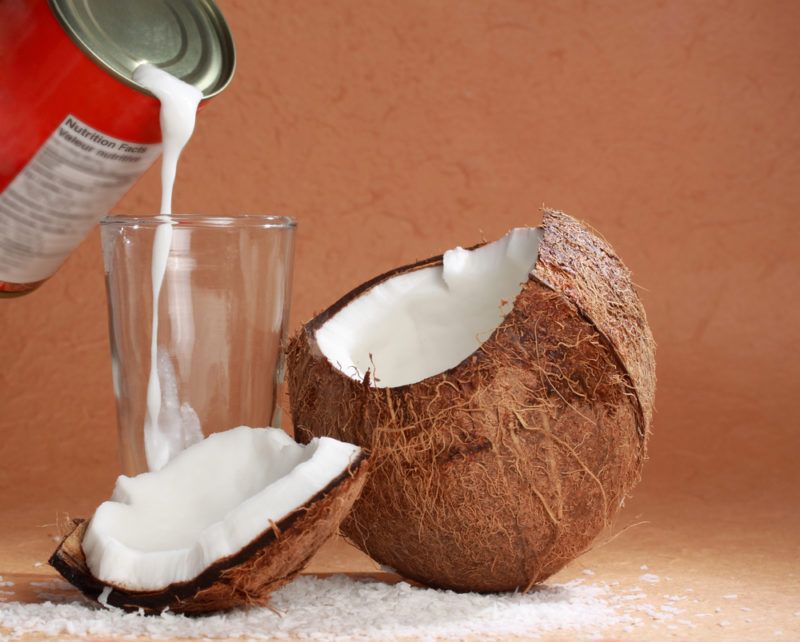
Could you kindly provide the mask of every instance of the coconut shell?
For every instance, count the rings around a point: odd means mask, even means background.
[[[353,291],[300,329],[290,342],[287,357],[292,414],[297,437],[302,440],[325,434],[373,449],[373,472],[342,529],[353,542],[378,561],[415,580],[432,586],[465,591],[528,590],[583,552],[610,521],[640,476],[652,412],[655,381],[653,340],[629,274],[610,246],[568,215],[550,210],[545,212],[538,260],[505,320],[473,354],[452,369],[413,384],[392,388],[371,387],[369,372],[361,382],[344,375],[323,356],[315,340],[316,330],[346,305],[382,281],[403,273],[442,263],[441,255],[383,274]]]
[[[191,581],[176,583],[156,591],[136,591],[104,583],[93,576],[86,563],[81,543],[88,523],[83,520],[75,520],[71,529],[48,561],[65,579],[75,586],[90,600],[97,601],[107,587],[111,589],[104,601],[107,605],[130,611],[141,611],[147,614],[158,614],[167,609],[172,612],[195,615],[252,605],[266,605],[272,592],[295,577],[320,547],[335,533],[364,486],[368,465],[367,457],[363,451],[352,466],[304,505],[277,523],[272,523],[253,541],[234,555],[220,560]]]
[[[631,380],[642,412],[641,430],[646,431],[652,420],[655,392],[655,345],[642,304],[633,286],[630,272],[608,243],[571,217],[553,210],[545,210],[542,227],[543,238],[534,272],[534,277],[561,294],[575,305],[609,341]]]

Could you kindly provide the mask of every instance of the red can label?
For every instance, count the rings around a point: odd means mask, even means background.
[[[42,145],[33,157],[0,194],[0,280],[12,283],[33,283],[51,276],[86,235],[93,225],[116,204],[161,153],[161,145],[126,141],[108,135],[69,114]]]

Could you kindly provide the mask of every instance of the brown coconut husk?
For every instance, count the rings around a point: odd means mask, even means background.
[[[367,477],[367,455],[362,451],[351,467],[305,504],[277,523],[271,523],[256,539],[232,556],[219,560],[193,580],[172,584],[158,591],[137,591],[104,583],[93,576],[86,563],[82,547],[83,536],[88,522],[74,519],[73,526],[48,562],[68,581],[75,586],[90,600],[96,601],[107,587],[112,588],[105,600],[106,605],[130,611],[141,611],[147,614],[159,614],[166,610],[191,615],[198,615],[244,606],[266,606],[272,592],[292,579],[303,569],[314,554],[338,529],[341,522],[362,490]]]
[[[361,383],[346,376],[331,365],[316,346],[315,331],[352,300],[392,276],[442,263],[441,255],[384,274],[358,288],[304,326],[290,342],[288,353],[289,386],[294,426],[299,439],[325,434],[373,449],[373,470],[363,492],[343,526],[344,532],[373,558],[406,576],[432,586],[465,591],[525,590],[551,575],[582,552],[613,517],[640,476],[652,412],[655,381],[653,340],[628,272],[609,245],[564,213],[546,210],[538,262],[504,321],[478,350],[453,369],[411,385],[383,389],[370,386],[370,372]]]

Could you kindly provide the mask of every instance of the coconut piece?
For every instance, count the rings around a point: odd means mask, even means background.
[[[89,523],[78,520],[50,559],[50,564],[90,599],[129,611],[201,613],[267,602],[269,593],[294,577],[323,543],[333,535],[363,487],[367,465],[365,452],[356,446],[325,437],[301,446],[279,429],[254,429],[242,427],[213,435],[181,452],[160,471],[118,479],[111,500],[100,505]]]
[[[566,214],[547,210],[539,231],[513,231],[498,242],[460,251],[461,267],[447,279],[447,253],[388,272],[355,289],[301,328],[290,342],[287,358],[294,427],[300,440],[324,434],[372,448],[375,465],[363,493],[343,525],[344,532],[373,558],[406,576],[432,586],[468,591],[526,590],[551,575],[582,552],[610,521],[640,476],[652,412],[655,381],[653,343],[644,313],[626,270],[609,245]],[[475,300],[486,306],[485,314],[441,314],[434,301],[432,284],[438,280],[441,300],[449,300],[448,281],[463,277]],[[476,346],[454,364],[458,351],[449,346],[448,326],[453,336],[474,335]],[[413,332],[394,320],[407,314],[415,318]],[[393,324],[388,332],[367,328],[372,321]],[[396,355],[426,363],[409,368]],[[528,260],[521,275],[510,263]],[[522,239],[518,256],[506,249]],[[428,289],[418,298],[413,287]],[[502,300],[511,291],[511,307]],[[459,339],[459,350],[470,347]]]

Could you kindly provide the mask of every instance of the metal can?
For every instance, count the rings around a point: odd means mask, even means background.
[[[131,79],[134,69],[146,61],[200,88],[204,95],[202,104],[225,88],[235,71],[235,53],[232,36],[222,14],[212,0],[0,0],[0,225],[0,297],[28,293],[52,275],[100,218],[107,214],[160,154],[159,101]]]

